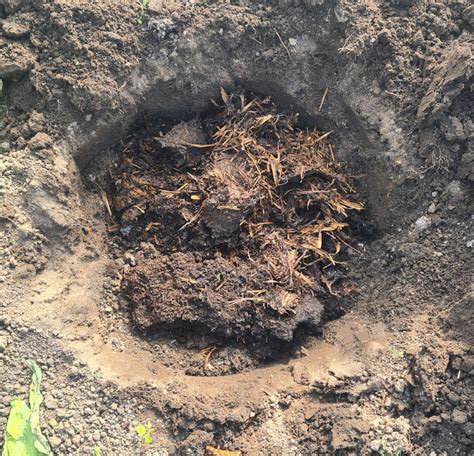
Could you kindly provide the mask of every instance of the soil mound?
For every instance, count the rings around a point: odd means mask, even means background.
[[[202,121],[181,122],[164,134],[134,140],[125,147],[123,164],[116,180],[115,209],[120,212],[121,232],[127,242],[152,242],[157,253],[126,272],[123,283],[125,294],[132,304],[134,320],[139,327],[146,330],[163,326],[177,328],[193,326],[221,336],[247,340],[274,338],[290,341],[296,328],[302,324],[316,328],[320,323],[324,308],[316,297],[322,293],[341,295],[349,288],[337,266],[337,257],[351,244],[345,230],[348,211],[362,209],[362,205],[350,199],[354,190],[348,176],[342,173],[325,134],[297,128],[297,116],[280,114],[269,99],[253,98],[250,102],[242,95],[228,95],[222,90],[223,105],[218,114]]]

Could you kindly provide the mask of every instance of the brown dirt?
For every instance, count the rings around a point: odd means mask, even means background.
[[[46,402],[42,412],[43,428],[57,454],[91,455],[97,445],[105,455],[202,454],[207,443],[250,455],[370,454],[469,455],[474,449],[473,398],[472,305],[471,268],[472,230],[473,126],[471,118],[473,7],[464,1],[442,2],[379,0],[363,2],[340,0],[262,2],[152,2],[141,28],[136,27],[136,5],[32,0],[1,0],[0,75],[3,85],[0,137],[1,310],[0,323],[0,426],[5,426],[9,397],[24,394],[29,374],[22,361],[32,355],[44,370]],[[122,164],[120,153],[147,123],[166,130],[210,112],[222,86],[230,93],[239,87],[273,99],[281,112],[301,112],[301,125],[328,131],[337,161],[345,163],[347,173],[357,175],[358,199],[365,203],[364,219],[354,220],[351,233],[362,256],[348,251],[342,271],[358,288],[343,300],[320,298],[329,316],[317,335],[285,329],[283,338],[296,337],[285,347],[272,340],[258,346],[214,336],[208,329],[161,327],[154,334],[138,335],[132,325],[130,304],[121,293],[122,278],[136,275],[164,253],[148,239],[123,240],[112,228],[116,223],[104,205],[103,190],[112,203],[112,192],[101,184],[116,178]],[[212,281],[210,270],[247,280],[251,273],[241,261],[235,268],[225,255],[204,259],[192,249],[180,252],[169,250],[152,279],[160,294],[166,268],[189,270],[189,260],[208,287]],[[173,320],[186,304],[189,288],[172,287],[170,307],[160,304],[160,318],[166,314]],[[156,429],[152,446],[140,443],[133,426],[149,420]],[[212,328],[231,328],[236,314],[223,315],[215,299]],[[160,147],[180,148],[175,166],[193,159],[197,151],[184,150],[167,137]],[[173,245],[174,225],[162,232],[162,247]],[[192,132],[175,130],[173,134],[188,137]],[[246,333],[236,325],[234,336]],[[260,320],[273,326],[264,313]]]

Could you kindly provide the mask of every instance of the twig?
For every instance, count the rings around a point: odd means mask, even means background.
[[[109,226],[107,227],[106,231],[109,233],[114,233],[120,231],[120,225],[116,224],[115,225]]]
[[[181,144],[189,147],[200,148],[210,148],[215,146],[219,143],[205,144],[197,144],[184,142],[184,143]]]
[[[209,360],[212,354],[216,349],[218,347],[214,346],[210,346],[212,347],[206,347],[205,349],[201,350],[201,353],[204,357],[204,370],[208,370],[207,369],[209,365]]]
[[[110,216],[111,219],[113,219],[113,215],[111,210],[107,195],[105,191],[101,191],[101,198],[109,216]]]
[[[334,132],[332,131],[330,131],[326,133],[321,136],[314,141],[314,144],[318,143],[325,139],[326,138],[331,134]]]
[[[292,60],[292,57],[290,52],[288,48],[285,44],[282,38],[276,29],[275,28],[275,32],[279,40],[286,51],[288,55],[290,60]]]
[[[319,108],[319,112],[321,112],[329,89],[329,86],[327,86],[323,94],[320,104]]]

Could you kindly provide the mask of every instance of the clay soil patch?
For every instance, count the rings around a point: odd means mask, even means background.
[[[259,340],[276,339],[291,341],[295,330],[301,325],[318,329],[325,311],[320,296],[342,296],[351,288],[338,264],[351,244],[346,221],[349,211],[362,209],[362,205],[354,200],[351,179],[341,171],[325,134],[297,127],[297,115],[279,113],[271,100],[227,94],[222,90],[223,105],[217,108],[217,113],[204,118],[176,124],[165,133],[156,126],[135,136],[124,148],[122,164],[116,177],[113,205],[120,222],[116,228],[128,246],[145,241],[153,246],[153,253],[138,265],[128,268],[124,274],[123,291],[132,305],[133,320],[141,330],[150,330],[165,327],[176,329],[193,329],[241,340]]]

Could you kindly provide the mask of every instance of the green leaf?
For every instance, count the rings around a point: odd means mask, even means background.
[[[148,435],[145,435],[143,439],[145,444],[150,444],[154,441],[153,440],[151,436],[147,434]]]
[[[41,432],[39,421],[40,419],[39,411],[43,398],[40,390],[41,378],[41,371],[35,362],[31,360],[27,360],[27,364],[33,371],[29,397],[30,407],[22,399],[13,399],[11,402],[11,410],[8,418],[5,435],[2,456],[52,456],[52,452],[47,440]]]
[[[136,431],[137,433],[142,439],[145,444],[151,444],[153,441],[151,435],[154,431],[152,424],[148,422],[144,425],[140,424],[136,426]]]
[[[141,436],[145,435],[147,431],[145,427],[146,426],[140,425],[139,424],[136,428],[137,433]]]

